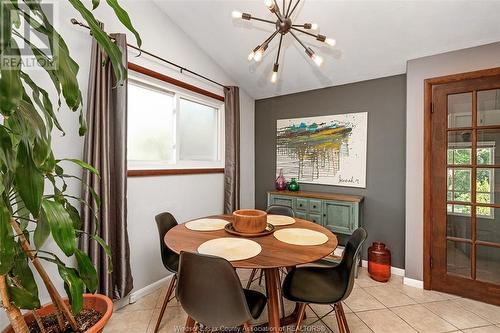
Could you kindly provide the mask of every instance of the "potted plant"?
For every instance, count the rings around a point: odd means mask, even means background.
[[[0,125],[0,290],[1,308],[6,312],[11,324],[4,332],[26,333],[32,331],[46,332],[52,329],[45,325],[54,325],[59,332],[100,332],[111,315],[112,303],[106,296],[92,294],[97,290],[98,280],[96,270],[87,254],[77,248],[78,237],[84,232],[80,230],[81,221],[77,204],[88,204],[78,197],[67,193],[67,180],[81,180],[80,175],[72,175],[65,172],[64,168],[67,163],[74,163],[86,172],[99,173],[96,169],[80,160],[55,158],[51,145],[51,135],[53,128],[65,134],[55,114],[64,102],[72,111],[80,113],[80,136],[86,132],[81,93],[77,81],[78,65],[72,58],[66,43],[53,26],[43,10],[44,2],[39,0],[2,0],[0,6],[1,21],[0,36],[0,111],[4,121]],[[67,0],[90,26],[92,34],[109,58],[118,82],[122,85],[126,77],[126,69],[121,63],[121,51],[102,29],[92,12],[79,0]],[[39,65],[44,68],[51,80],[59,99],[54,104],[46,90],[37,84],[23,64],[18,44],[22,40],[31,50]],[[45,52],[32,43],[19,29],[21,21],[47,39],[50,52]],[[139,47],[141,41],[127,14],[116,0],[106,0],[108,4],[125,27],[135,34]],[[56,265],[69,299],[63,299],[44,269],[44,263]],[[41,307],[33,270],[39,275],[52,300],[51,304]],[[50,235],[53,239],[66,258],[60,258],[54,253],[43,250],[43,246]],[[110,257],[109,247],[97,233],[89,236],[100,244]],[[98,207],[100,199],[97,194],[92,190],[94,201]],[[98,0],[92,0],[93,9],[100,5]],[[74,268],[67,264],[71,260],[76,263]],[[21,310],[27,310],[23,317]]]

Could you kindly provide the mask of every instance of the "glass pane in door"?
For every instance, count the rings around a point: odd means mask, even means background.
[[[465,93],[448,95],[448,128],[468,127],[472,127],[472,92]]]
[[[500,125],[500,89],[494,89],[492,90],[481,91],[477,92],[477,100],[478,122],[478,126],[496,125]]]
[[[476,276],[477,280],[494,283],[496,284],[500,284],[500,248],[487,246],[477,245],[476,264]]]
[[[500,208],[484,207],[480,207],[479,205],[476,209],[476,221],[477,219],[476,228],[477,240],[480,241],[496,243],[500,244]]]
[[[447,273],[453,275],[470,278],[471,274],[471,247],[470,243],[453,241],[447,240]]]

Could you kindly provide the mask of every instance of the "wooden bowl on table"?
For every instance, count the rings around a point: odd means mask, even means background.
[[[264,211],[252,209],[244,209],[233,212],[233,227],[236,231],[249,234],[254,233],[258,233],[262,232],[266,229],[267,225],[267,213]]]

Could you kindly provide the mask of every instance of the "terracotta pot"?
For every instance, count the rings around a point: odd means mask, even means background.
[[[390,279],[391,275],[391,255],[390,251],[386,248],[385,244],[380,242],[373,242],[372,246],[368,250],[368,270],[370,277],[376,281],[381,282],[386,282]]]
[[[267,226],[267,214],[265,211],[250,209],[244,209],[233,212],[233,226],[236,231],[243,233],[259,233],[265,230]]]
[[[92,327],[84,332],[89,333],[101,333],[108,322],[112,314],[113,310],[113,304],[111,300],[106,296],[98,294],[84,294],[84,308],[89,309],[91,308],[101,313],[103,313],[103,317]],[[53,313],[55,308],[53,304],[51,303],[43,306],[37,312],[40,316],[44,316]],[[27,313],[24,317],[27,323],[31,323],[34,319],[31,313]],[[14,333],[14,332],[10,325],[1,332],[3,333]],[[69,302],[66,298],[65,301],[68,305]]]

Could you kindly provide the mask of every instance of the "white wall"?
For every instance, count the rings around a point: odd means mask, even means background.
[[[423,161],[424,143],[423,139],[424,121],[424,80],[429,78],[496,67],[500,67],[500,42],[486,45],[407,61],[407,97],[406,172],[406,236],[405,269],[406,277],[418,280],[423,280]]]
[[[142,288],[168,275],[161,263],[158,237],[154,217],[158,212],[171,211],[182,222],[197,217],[220,213],[223,209],[223,176],[219,174],[171,176],[136,178],[129,178],[128,189],[128,218],[131,254],[131,262],[135,290]],[[230,76],[197,46],[194,42],[151,2],[129,0],[120,2],[128,12],[143,40],[142,48],[228,85],[235,84]],[[66,1],[60,1],[55,24],[68,44],[71,54],[80,66],[78,80],[86,103],[91,44],[91,37],[86,29],[72,25],[68,20],[72,17],[82,20]],[[254,158],[253,154],[254,134],[254,100],[240,89],[241,109],[241,145],[242,207],[254,207]],[[78,136],[78,114],[72,113],[63,107],[59,113],[60,120],[68,134],[64,137],[54,133],[53,145],[56,157],[82,158],[83,139]],[[136,59],[134,54],[129,54],[129,61],[133,62],[222,95],[222,89],[204,81],[179,73],[177,69],[167,67],[159,62],[148,59],[145,54]],[[125,31],[103,1],[96,13],[99,19],[105,23],[105,29],[108,33]],[[50,87],[49,78],[41,71],[35,74],[41,85]],[[53,276],[58,287],[63,290],[56,271],[53,267],[48,266],[49,274]],[[0,313],[0,328],[4,327],[7,321],[3,313]],[[40,288],[42,301],[48,302],[47,294]],[[75,195],[79,193],[79,186],[75,183],[71,190]],[[132,34],[128,34],[129,43],[135,44]],[[79,171],[75,168],[67,168],[74,173]],[[53,248],[54,244],[49,241],[48,247]]]

